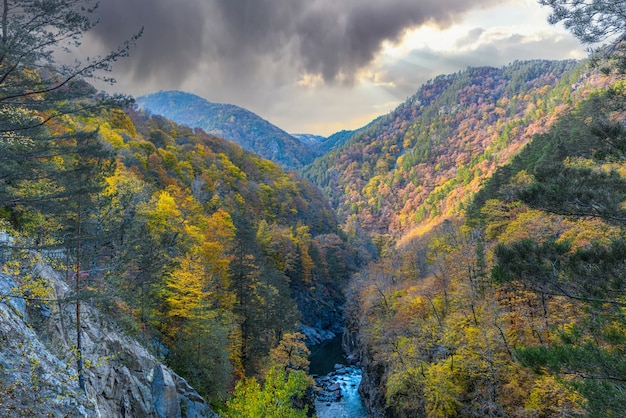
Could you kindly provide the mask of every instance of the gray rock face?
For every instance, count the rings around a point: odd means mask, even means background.
[[[58,357],[51,353],[27,321],[26,305],[23,299],[11,297],[16,285],[10,277],[0,274],[0,291],[4,297],[0,305],[0,410],[8,416],[101,417],[91,400],[77,390],[74,370]]]
[[[298,328],[298,331],[305,335],[307,345],[313,346],[314,345],[320,344],[325,341],[333,339],[336,335],[335,333],[329,330],[324,330],[318,329],[304,325],[300,325]]]
[[[11,297],[9,296],[13,294],[13,290],[17,285],[10,277],[0,273],[0,299],[18,315],[22,317],[26,317],[26,303],[24,299]]]
[[[0,303],[0,408],[15,408],[16,412],[25,409],[28,416],[29,408],[37,415],[64,417],[144,417],[185,418],[218,417],[201,396],[182,378],[161,363],[141,344],[119,331],[117,327],[95,309],[85,303],[81,304],[83,355],[86,367],[84,372],[87,394],[80,393],[76,378],[74,347],[76,339],[75,304],[71,299],[70,288],[60,275],[47,266],[40,266],[36,274],[48,281],[54,292],[54,297],[58,302],[49,305],[47,313],[38,316],[35,332],[33,324],[36,319],[29,320],[23,300],[12,298]],[[15,285],[8,276],[0,275],[0,293],[5,293]]]

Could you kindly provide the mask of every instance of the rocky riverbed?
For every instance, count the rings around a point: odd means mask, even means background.
[[[335,371],[329,373],[325,375],[316,377],[315,380],[318,387],[315,394],[315,407],[318,418],[362,418],[366,416],[366,411],[362,402],[358,389],[362,376],[361,370],[355,366],[347,366],[340,364],[335,364]]]

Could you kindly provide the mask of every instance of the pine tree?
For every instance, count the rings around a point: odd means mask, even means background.
[[[90,0],[2,0],[0,14],[0,205],[12,207],[16,204],[13,192],[20,187],[20,180],[33,180],[45,177],[49,161],[59,152],[56,148],[63,139],[63,135],[49,128],[52,123],[63,121],[64,117],[114,104],[127,104],[129,99],[121,96],[109,97],[102,94],[96,97],[95,90],[85,80],[100,78],[113,83],[112,78],[102,77],[116,60],[127,55],[133,44],[142,33],[136,34],[107,55],[76,62],[72,65],[59,65],[55,55],[58,51],[73,52],[79,46],[82,36],[95,26],[91,16],[97,11],[97,4]]]
[[[79,46],[82,36],[93,28],[94,22],[91,18],[98,5],[90,0],[2,0],[0,14],[0,205],[15,213],[31,216],[36,213],[41,220],[36,226],[43,228],[50,220],[52,227],[45,235],[42,231],[33,242],[37,245],[61,245],[74,258],[75,270],[77,353],[77,366],[80,389],[85,390],[82,360],[80,302],[83,289],[82,279],[97,267],[98,257],[102,252],[101,242],[104,237],[98,223],[99,196],[104,187],[103,179],[112,165],[112,160],[104,145],[99,141],[97,129],[75,129],[77,121],[68,117],[106,106],[126,104],[128,100],[121,97],[95,96],[95,89],[85,81],[98,78],[111,69],[112,63],[128,54],[131,46],[141,33],[135,35],[107,55],[69,65],[58,64],[55,53],[59,51],[72,52]]]

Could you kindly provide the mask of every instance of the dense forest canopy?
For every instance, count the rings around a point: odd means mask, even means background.
[[[137,35],[106,56],[68,67],[57,63],[53,51],[74,45],[92,26],[92,3],[79,0],[23,1],[2,0],[0,64],[0,229],[3,233],[2,251],[3,273],[13,277],[18,286],[0,297],[0,303],[16,297],[35,307],[59,302],[34,267],[41,262],[52,265],[73,287],[76,339],[74,359],[80,390],[86,391],[83,372],[80,313],[85,303],[96,307],[188,380],[224,416],[307,416],[305,396],[309,387],[307,336],[298,331],[313,328],[340,333],[345,320],[345,340],[364,371],[363,395],[372,415],[445,417],[462,416],[619,416],[626,405],[626,316],[626,126],[623,44],[618,39],[589,62],[521,61],[500,68],[480,67],[434,78],[396,109],[357,131],[337,133],[322,156],[300,170],[304,178],[221,138],[139,110],[128,97],[110,97],[95,90],[88,81],[105,75],[114,60],[126,56]],[[585,42],[623,34],[622,2],[540,1],[554,8],[553,22],[562,21]],[[11,385],[10,375],[0,368],[0,394],[11,406],[33,387]]]
[[[143,333],[163,342],[169,349],[168,362],[206,395],[223,397],[238,375],[261,373],[270,351],[301,322],[311,322],[322,308],[310,299],[323,300],[326,308],[340,298],[340,285],[354,265],[350,251],[339,233],[333,212],[314,186],[229,142],[188,128],[182,128],[165,119],[113,108],[90,117],[65,119],[78,132],[96,132],[90,137],[106,152],[104,160],[93,161],[81,156],[81,164],[89,164],[88,180],[101,179],[96,192],[85,189],[87,178],[76,178],[78,168],[70,165],[75,155],[45,157],[45,181],[55,181],[55,194],[36,195],[35,204],[17,194],[40,190],[39,180],[23,180],[2,212],[3,226],[26,248],[61,248],[78,258],[77,228],[64,228],[59,212],[68,213],[68,227],[77,221],[72,208],[81,208],[81,268],[90,278],[77,297],[89,299],[128,327],[128,332]],[[65,184],[60,173],[71,166],[71,177],[80,181],[80,185]],[[310,300],[306,313],[300,314],[297,301]],[[212,356],[199,358],[190,354],[200,349]],[[74,264],[60,267],[74,272]],[[89,204],[79,199],[90,196]]]
[[[594,73],[589,73],[585,66],[574,62],[529,61],[517,62],[502,68],[474,68],[455,74],[439,77],[423,85],[417,93],[391,113],[356,133],[348,142],[318,159],[303,170],[303,175],[320,186],[331,199],[342,223],[351,223],[352,219],[375,234],[399,236],[426,228],[464,210],[470,202],[472,193],[476,192],[499,165],[503,164],[537,133],[544,132],[571,105],[609,81]]]
[[[624,232],[626,185],[624,167],[623,84],[619,83],[605,91],[591,94],[544,133],[537,135],[514,159],[500,168],[476,196],[467,219],[448,220],[358,274],[352,283],[351,320],[371,377],[385,397],[372,399],[383,412],[400,416],[619,416],[623,403],[624,368],[622,362],[624,322],[625,237]]]

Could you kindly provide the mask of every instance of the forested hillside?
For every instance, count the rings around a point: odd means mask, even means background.
[[[295,410],[292,404],[309,385],[306,339],[341,331],[342,286],[356,266],[331,208],[315,186],[231,142],[136,110],[130,97],[97,92],[90,80],[111,81],[107,74],[114,62],[128,55],[141,30],[107,55],[57,63],[57,53],[72,52],[95,23],[96,4],[82,1],[4,1],[0,13],[0,300],[3,306],[0,322],[0,411],[9,416],[102,414],[108,416],[215,416],[205,399],[226,415],[239,416],[238,405],[252,406],[248,400],[258,380],[280,389],[286,411],[306,412],[304,402]],[[160,359],[185,379],[159,365]]]
[[[563,112],[606,80],[590,73],[576,62],[529,61],[517,62],[502,68],[473,68],[454,74],[437,77],[421,87],[416,94],[388,115],[380,118],[355,134],[347,142],[321,157],[302,170],[304,176],[320,186],[330,198],[342,223],[355,224],[382,237],[382,242],[414,231],[418,233],[467,208],[472,196],[499,165],[504,163],[532,138],[534,134],[544,132]]]
[[[234,142],[248,150],[253,151],[262,157],[278,163],[287,168],[298,168],[311,161],[315,156],[319,155],[312,146],[298,139],[253,113],[235,105],[213,103],[192,94],[178,91],[163,91],[138,97],[137,102],[140,107],[156,115],[161,115],[180,124],[195,128],[200,128],[209,133]]]
[[[525,122],[511,122],[506,142],[503,137],[507,125],[496,119],[487,128],[501,143],[482,144],[488,150],[499,151],[501,166],[478,187],[476,170],[465,179],[455,175],[436,200],[430,196],[416,213],[448,215],[441,224],[404,237],[399,246],[385,248],[385,256],[357,274],[351,283],[347,321],[354,349],[363,361],[365,377],[361,390],[374,415],[446,417],[459,416],[571,416],[616,417],[624,414],[626,371],[623,354],[626,348],[624,308],[626,197],[626,146],[624,84],[620,74],[589,74],[584,80],[598,79],[599,83],[585,84],[568,77],[553,97],[549,88],[522,107],[534,111],[525,115]],[[425,147],[424,162],[436,178],[439,172],[479,166],[486,172],[495,153],[484,153],[475,164],[462,158],[463,138],[489,137],[476,118],[461,123],[472,123],[473,129],[461,136],[456,124],[443,124],[439,129],[456,134],[445,138],[447,152],[432,153],[437,147]],[[452,191],[478,192],[463,212]],[[402,201],[402,189],[392,188],[391,199]],[[483,91],[465,99],[481,101],[487,92]],[[467,158],[481,148],[480,142],[468,149]],[[400,157],[393,172],[402,172]],[[522,80],[528,81],[527,72],[522,72]],[[518,68],[533,68],[534,62]],[[508,97],[521,97],[509,91]]]
[[[222,401],[239,377],[263,375],[281,360],[269,355],[281,342],[303,350],[304,335],[295,334],[299,323],[336,332],[342,327],[339,306],[343,301],[340,287],[354,267],[350,251],[338,233],[336,218],[316,187],[232,143],[137,111],[112,108],[80,116],[68,116],[46,125],[45,134],[32,142],[2,140],[2,194],[1,229],[13,237],[11,269],[20,288],[15,290],[32,302],[51,297],[48,288],[29,272],[35,262],[49,262],[66,273],[78,301],[95,305],[130,333],[149,344],[164,360],[208,398]],[[37,260],[29,256],[31,250],[40,250],[41,258]]]

